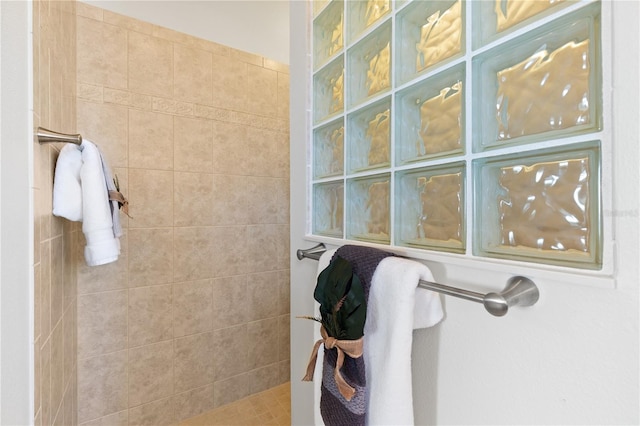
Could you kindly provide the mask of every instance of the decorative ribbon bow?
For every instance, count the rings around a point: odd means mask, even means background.
[[[108,190],[109,200],[117,201],[119,206],[126,215],[130,217],[128,211],[128,206],[129,204],[127,199],[118,191]]]
[[[338,340],[328,335],[324,327],[321,326],[320,330],[322,338],[315,343],[308,365],[306,374],[301,381],[312,381],[313,377],[319,348],[320,344],[324,343],[326,349],[330,349],[337,348],[337,360],[334,372],[334,376],[339,392],[349,402],[355,394],[355,389],[347,383],[341,375],[340,370],[343,364],[345,353],[352,358],[360,358],[363,354],[363,337],[356,340]]]

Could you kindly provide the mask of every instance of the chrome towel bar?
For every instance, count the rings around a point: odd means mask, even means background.
[[[533,281],[525,277],[519,276],[514,276],[509,279],[506,286],[503,291],[498,293],[492,292],[484,294],[428,281],[422,280],[419,281],[418,287],[430,290],[447,295],[460,298],[478,303],[482,303],[487,311],[494,316],[504,316],[508,311],[510,307],[518,306],[523,307],[535,305],[539,298],[539,290]],[[309,258],[315,260],[319,260],[320,256],[327,250],[323,242],[311,248],[305,250],[297,249],[297,257],[300,261],[305,258]]]
[[[38,127],[36,133],[37,139],[39,143],[56,143],[54,142],[72,143],[78,145],[82,145],[82,136],[79,134],[67,134],[53,131],[46,129],[42,127]]]

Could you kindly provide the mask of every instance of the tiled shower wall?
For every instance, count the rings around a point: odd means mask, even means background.
[[[82,258],[83,236],[79,232],[78,261],[78,423],[107,424],[170,424],[289,380],[289,137],[288,133],[289,83],[288,67],[273,61],[80,3],[77,7],[77,130],[101,147],[120,182],[121,190],[129,198],[131,220],[124,216],[125,234],[121,239],[123,253],[115,264],[87,268]]]
[[[53,173],[58,152],[61,145],[33,143],[34,163],[33,189],[34,213],[34,425],[61,424],[76,425],[77,396],[76,383],[76,298],[77,272],[75,253],[80,227],[63,219],[52,216],[52,191]],[[33,115],[34,125],[59,131],[73,133],[76,129],[76,3],[72,1],[33,1]]]

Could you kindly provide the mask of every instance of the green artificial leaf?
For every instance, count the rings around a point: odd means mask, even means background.
[[[320,304],[320,312],[323,325],[330,336],[340,339],[355,340],[362,337],[366,315],[366,301],[361,281],[353,272],[351,264],[346,260],[338,256],[319,275],[314,297]]]

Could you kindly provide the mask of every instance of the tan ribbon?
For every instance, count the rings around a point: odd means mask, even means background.
[[[109,200],[113,200],[117,201],[124,214],[131,218],[131,217],[128,212],[128,205],[129,205],[128,201],[124,196],[123,194],[117,191],[109,190],[108,192],[109,196]]]
[[[306,374],[301,381],[312,381],[316,364],[318,351],[321,343],[324,343],[326,349],[330,349],[337,348],[337,360],[334,372],[334,376],[339,392],[349,402],[355,394],[355,389],[347,383],[341,375],[340,370],[343,364],[345,353],[352,358],[360,358],[363,354],[363,337],[356,340],[338,340],[333,337],[329,337],[325,329],[322,325],[320,330],[322,338],[315,343],[307,368]]]

